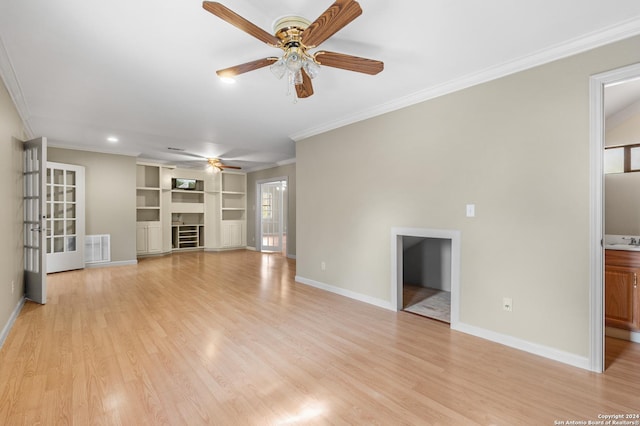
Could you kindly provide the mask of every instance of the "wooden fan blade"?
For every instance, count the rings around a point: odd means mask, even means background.
[[[303,44],[309,48],[317,47],[318,46],[338,31],[362,14],[362,10],[356,0],[336,0],[334,4],[332,5],[307,28],[303,32],[301,38]]]
[[[223,69],[216,71],[216,74],[220,77],[224,77],[231,78],[237,75],[265,67],[270,65],[278,59],[276,58],[265,58]]]
[[[377,74],[384,69],[384,63],[380,61],[338,53],[325,51],[320,51],[315,54],[316,61],[321,65],[348,70],[373,75]]]
[[[303,83],[295,86],[296,92],[298,98],[306,98],[312,96],[314,93],[311,79],[308,75],[304,69],[300,71],[302,71]]]
[[[277,46],[281,41],[273,35],[268,33],[262,29],[234,12],[221,4],[217,2],[203,1],[203,8],[218,17],[224,20],[250,35],[270,45]]]
[[[220,165],[216,167],[218,167],[222,169],[237,169],[237,170],[241,169],[241,167],[235,166],[231,166],[220,164]]]

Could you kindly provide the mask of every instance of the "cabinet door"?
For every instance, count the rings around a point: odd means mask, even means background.
[[[222,247],[241,247],[243,244],[243,224],[238,222],[224,223],[223,221],[222,230]]]
[[[150,253],[156,253],[162,251],[162,230],[159,222],[156,224],[149,224],[147,227],[147,251]]]
[[[637,291],[638,269],[610,266],[606,266],[605,271],[605,322],[607,326],[625,329],[636,329],[640,328],[640,317],[638,296]]]
[[[136,248],[138,253],[145,253],[148,251],[147,238],[147,228],[145,224],[137,224],[136,231]]]

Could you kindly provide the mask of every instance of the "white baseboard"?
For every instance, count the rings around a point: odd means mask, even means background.
[[[2,348],[3,344],[20,312],[25,302],[25,297],[22,297],[14,309],[7,322],[3,328],[0,334],[0,348]]]
[[[247,246],[246,249],[250,251],[257,251],[256,247]]]
[[[295,281],[297,282],[334,293],[356,300],[373,305],[386,309],[396,311],[389,301],[383,300],[349,290],[323,283],[295,275]]]
[[[287,254],[287,257],[290,259],[296,260],[296,255],[294,254]]]
[[[636,332],[609,327],[605,327],[605,335],[611,337],[619,339],[626,340],[637,343],[640,343],[640,332]]]
[[[488,330],[474,326],[458,322],[454,329],[458,331],[478,337],[510,347],[534,354],[539,356],[587,370],[590,370],[590,365],[589,358],[562,351],[557,349],[534,343],[510,336]]]
[[[85,264],[85,268],[90,268],[111,267],[118,266],[135,265],[138,263],[137,259],[132,260],[122,261],[100,262]]]

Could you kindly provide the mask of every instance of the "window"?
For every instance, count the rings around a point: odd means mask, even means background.
[[[604,174],[617,173],[623,173],[640,171],[640,144],[617,147],[605,148],[604,155]]]
[[[262,195],[262,218],[265,219],[271,219],[273,214],[273,194],[269,192],[263,192]]]

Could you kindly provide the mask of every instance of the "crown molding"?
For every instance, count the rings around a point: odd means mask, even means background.
[[[138,157],[142,153],[123,150],[104,148],[90,146],[86,146],[80,147],[76,145],[65,144],[54,141],[52,141],[49,139],[47,144],[49,148],[54,148],[88,152],[95,153],[117,155],[132,157]],[[156,162],[156,160],[152,160]]]
[[[295,142],[341,127],[394,111],[483,83],[577,54],[640,34],[640,17],[636,17],[615,25],[578,37],[569,40],[511,61],[505,62],[442,84],[428,88],[400,98],[359,112],[342,119],[333,121],[290,135]]]
[[[30,113],[28,108],[18,79],[3,40],[0,35],[0,75],[22,121],[26,139],[32,139],[34,135],[29,122],[30,117]]]

